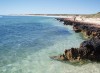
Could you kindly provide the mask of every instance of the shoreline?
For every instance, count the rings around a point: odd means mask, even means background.
[[[43,17],[47,17],[60,18],[66,18],[68,16],[55,16],[49,15],[51,16],[47,15],[0,15],[1,16],[32,16]]]
[[[84,60],[99,61],[100,63],[100,48],[99,50],[100,44],[100,26],[99,22],[98,24],[90,22],[86,22],[79,20],[81,21],[77,20],[73,21],[75,20],[71,18],[56,18],[58,21],[63,22],[64,25],[69,25],[73,26],[73,30],[77,33],[82,33],[83,35],[83,36],[87,37],[87,40],[82,42],[81,44],[80,42],[80,47],[78,48],[74,48],[72,47],[71,49],[65,50],[63,55],[57,56],[53,56],[52,59],[63,61],[78,62]]]

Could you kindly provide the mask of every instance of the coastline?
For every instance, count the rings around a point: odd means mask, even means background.
[[[77,17],[74,21],[74,17],[76,16],[56,16],[40,15],[24,15],[27,16],[38,16],[47,17],[51,17],[55,18],[61,22],[63,22],[64,25],[69,25],[73,26],[73,30],[77,33],[79,33],[83,34],[83,35],[86,39],[88,41],[85,41],[81,43],[80,42],[80,47],[78,48],[72,48],[68,50],[65,50],[64,54],[59,56],[56,56],[52,57],[53,59],[62,60],[73,61],[77,61],[75,60],[79,61],[83,59],[88,59],[94,61],[100,61],[100,53],[99,55],[100,49],[99,51],[100,43],[100,20],[99,22],[100,18],[80,18],[82,17],[78,16]],[[73,56],[76,55],[77,55],[77,57]],[[22,14],[21,16],[23,16]],[[88,46],[90,47],[87,47]],[[96,47],[98,48],[95,48]]]
[[[64,22],[64,25],[69,25],[73,26],[73,30],[77,33],[82,33],[84,37],[88,37],[86,38],[87,40],[82,42],[81,44],[80,42],[80,47],[78,48],[72,48],[64,51],[64,54],[59,56],[53,56],[52,58],[56,60],[64,61],[77,62],[84,60],[99,61],[100,61],[100,52],[99,54],[100,50],[99,48],[100,46],[100,21],[98,22],[94,21],[96,22],[94,23],[90,20],[89,19],[87,23],[85,19],[84,21],[82,20],[75,20],[71,18],[55,18],[61,22]]]
[[[49,15],[51,16],[47,15],[31,15],[19,14],[18,15],[16,14],[12,15],[0,15],[1,16],[31,16],[42,17],[46,17],[59,18],[66,18],[68,16],[57,16]]]

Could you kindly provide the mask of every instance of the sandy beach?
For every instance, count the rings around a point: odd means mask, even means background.
[[[76,16],[75,22],[78,22],[91,24],[93,25],[91,26],[100,27],[100,18],[87,18],[79,16],[77,18]],[[69,16],[65,17],[61,17],[59,18],[64,18],[64,20],[68,20],[68,19],[72,21],[74,21],[75,16]]]

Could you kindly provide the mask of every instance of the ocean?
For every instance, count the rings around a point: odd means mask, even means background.
[[[84,41],[84,40],[81,35],[82,34],[76,33],[74,32],[72,26],[66,26],[62,23],[56,20],[55,18],[51,17],[27,16],[1,16],[0,19],[0,73],[100,73],[100,64],[96,63],[90,63],[83,65],[79,66],[77,65],[73,65],[68,62],[62,62],[49,58],[52,56],[56,56],[62,54],[63,54],[65,49],[69,49],[72,47],[76,47],[77,49],[80,45],[80,43]]]

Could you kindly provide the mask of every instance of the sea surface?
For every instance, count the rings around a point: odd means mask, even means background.
[[[60,22],[55,19],[56,18],[50,17],[46,17],[24,16],[0,16],[0,73],[100,73],[100,64],[98,63],[88,63],[84,65],[79,66],[77,65],[73,65],[68,62],[62,62],[54,60],[49,57],[53,56],[57,56],[58,55],[63,54],[63,53],[65,49],[69,49],[72,47],[79,47],[80,43],[84,40],[79,33],[75,33],[72,28],[71,26],[64,26],[63,23]]]

